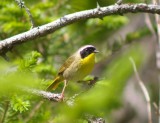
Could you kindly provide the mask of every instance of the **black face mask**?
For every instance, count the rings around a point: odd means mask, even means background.
[[[94,53],[95,50],[96,52],[96,48],[94,47],[87,47],[81,51],[80,52],[81,58],[84,58],[88,56],[89,54]]]

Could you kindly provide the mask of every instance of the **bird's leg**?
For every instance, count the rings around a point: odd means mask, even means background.
[[[67,80],[64,80],[64,86],[61,93],[61,97],[63,100],[64,96],[64,92],[67,85]]]

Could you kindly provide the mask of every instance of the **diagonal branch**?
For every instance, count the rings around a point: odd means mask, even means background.
[[[156,113],[159,118],[160,116],[160,110],[158,106],[154,101],[153,104],[153,105],[155,109],[155,113]]]
[[[149,5],[141,3],[139,4],[130,4],[112,5],[110,6],[97,8],[89,10],[82,11],[67,15],[50,23],[37,27],[25,32],[14,36],[0,41],[0,54],[4,54],[5,53],[13,47],[18,44],[29,41],[35,39],[39,37],[46,36],[46,35],[54,32],[59,29],[63,27],[81,20],[83,20],[91,18],[97,18],[106,16],[111,15],[119,14],[121,15],[127,13],[137,13],[139,12],[156,14],[160,14],[160,6],[156,5]]]

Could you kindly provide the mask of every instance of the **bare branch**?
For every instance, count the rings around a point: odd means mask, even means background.
[[[158,44],[156,48],[157,48],[156,51],[156,60],[157,68],[160,69],[160,16],[157,14],[155,14],[155,18],[157,27],[157,38]],[[159,4],[157,0],[152,0],[153,4],[158,5]]]
[[[131,61],[134,71],[136,77],[139,85],[140,85],[141,88],[147,102],[147,106],[148,116],[148,123],[152,123],[151,107],[149,94],[142,80],[141,80],[139,75],[134,61],[132,57],[130,57],[129,60]]]
[[[30,8],[27,8],[25,4],[23,6],[25,9],[28,15],[32,26],[31,25],[31,29],[35,27],[35,23],[34,23],[32,15],[29,9]]]
[[[119,5],[121,5],[123,0],[117,0],[116,4]]]
[[[28,7],[27,9],[27,7],[24,2],[24,1],[19,0],[21,1],[15,0],[18,4],[20,7],[25,9],[29,17],[31,25],[32,25],[31,28],[31,29],[35,27],[35,23],[34,23],[32,15],[29,9]]]
[[[156,113],[160,118],[160,110],[155,102],[153,102],[153,105],[156,111]]]
[[[129,4],[113,5],[105,7],[100,7],[98,10],[97,8],[89,10],[82,11],[67,15],[50,23],[43,25],[39,27],[34,28],[28,31],[14,36],[4,40],[0,41],[0,54],[2,54],[6,52],[12,48],[14,46],[18,44],[32,40],[39,37],[45,36],[48,34],[52,33],[61,28],[68,25],[78,21],[87,19],[92,18],[100,18],[106,16],[118,14],[121,15],[127,13],[137,13],[139,12],[156,14],[160,14],[160,6],[156,5],[149,5],[141,3],[139,4]]]
[[[33,89],[30,88],[22,87],[19,88],[26,92],[39,96],[49,100],[57,102],[61,101],[61,94],[57,94],[45,91],[35,89],[31,88]]]
[[[150,18],[148,13],[146,13],[145,16],[145,20],[146,24],[151,32],[152,34],[155,38],[156,40],[156,33],[154,29]]]

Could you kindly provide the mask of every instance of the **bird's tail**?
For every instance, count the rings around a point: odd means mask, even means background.
[[[59,76],[57,76],[52,83],[52,84],[47,87],[46,91],[56,90],[55,89],[57,88],[61,81],[63,81],[63,79]]]

